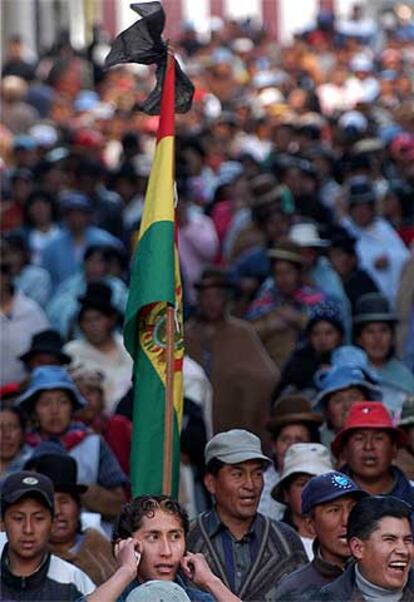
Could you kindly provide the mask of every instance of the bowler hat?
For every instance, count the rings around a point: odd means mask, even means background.
[[[324,445],[317,443],[296,443],[287,450],[284,461],[284,467],[279,481],[273,488],[270,495],[276,500],[283,503],[283,491],[288,479],[293,475],[302,473],[314,476],[326,473],[333,470],[333,467],[329,451]]]
[[[95,309],[106,314],[118,314],[118,309],[112,304],[112,290],[105,282],[93,282],[88,285],[85,294],[77,298],[80,305],[79,315],[86,309]]]
[[[72,494],[83,494],[87,489],[86,485],[77,484],[77,461],[64,451],[63,453],[46,453],[39,455],[33,456],[25,463],[25,469],[32,470],[47,476],[52,481],[56,492],[66,492]]]
[[[385,322],[394,323],[398,321],[396,314],[393,313],[390,308],[389,303],[385,296],[380,293],[374,293],[376,292],[363,295],[357,300],[354,321],[354,325],[372,322]]]
[[[400,418],[398,426],[410,427],[414,425],[414,395],[412,395],[407,397],[403,404]]]
[[[239,429],[233,429],[228,431],[219,433],[212,437],[205,447],[205,463],[207,464],[213,459],[219,460],[226,464],[236,464],[250,460],[261,460],[270,465],[270,459],[263,454],[260,439],[255,435],[247,430]]]
[[[64,390],[68,392],[73,402],[73,410],[75,411],[83,407],[86,403],[65,368],[58,366],[47,365],[49,366],[39,366],[33,370],[27,389],[23,393],[16,401],[15,405],[27,411],[33,410],[33,404],[38,394],[44,391],[56,389]]]
[[[26,365],[35,353],[45,353],[56,356],[61,364],[66,364],[70,363],[71,359],[70,357],[62,351],[63,343],[61,336],[56,330],[48,329],[35,334],[32,338],[31,345],[28,351],[18,358]]]
[[[357,429],[373,429],[386,430],[395,435],[398,447],[402,447],[408,444],[408,438],[406,433],[401,429],[394,426],[390,415],[387,409],[381,402],[376,401],[368,402],[364,401],[355,403],[351,408],[346,420],[344,427],[336,436],[331,445],[332,452],[338,457],[344,446],[348,436],[351,432]]]
[[[326,503],[342,497],[351,495],[356,499],[360,499],[369,495],[357,486],[352,479],[338,471],[334,471],[325,474],[314,476],[305,486],[302,492],[302,504],[301,508],[302,514],[308,514],[317,505]]]
[[[375,203],[376,199],[376,195],[374,190],[368,179],[364,177],[360,176],[356,176],[349,181],[348,186],[348,191],[347,200],[350,205],[354,205],[364,203]]]
[[[322,415],[312,411],[310,403],[304,396],[290,394],[292,395],[283,395],[276,400],[272,409],[271,416],[266,424],[266,429],[271,433],[287,425],[297,423],[303,423],[318,426],[323,423],[323,419]]]

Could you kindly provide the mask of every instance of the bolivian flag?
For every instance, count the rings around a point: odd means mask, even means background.
[[[156,149],[148,185],[137,247],[132,268],[124,331],[125,344],[134,361],[134,394],[133,431],[131,457],[131,479],[133,495],[168,493],[176,497],[178,492],[179,466],[179,440],[183,404],[182,381],[182,367],[184,351],[182,319],[182,293],[177,246],[174,199],[174,120],[175,60],[171,58],[168,62],[163,88]],[[170,348],[170,371],[167,379],[167,307],[173,308],[174,329],[173,344]],[[167,380],[172,383],[170,389],[171,412],[166,411]]]

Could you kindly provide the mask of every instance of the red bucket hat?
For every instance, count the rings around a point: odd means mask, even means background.
[[[345,423],[344,427],[336,436],[331,445],[332,452],[338,457],[345,443],[346,438],[350,431],[357,429],[380,429],[392,431],[396,435],[396,439],[398,447],[402,447],[408,444],[408,438],[405,432],[401,429],[394,426],[390,415],[386,407],[379,401],[365,401],[356,403],[352,406]]]

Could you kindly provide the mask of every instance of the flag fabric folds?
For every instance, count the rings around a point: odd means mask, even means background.
[[[131,457],[131,482],[133,495],[166,493],[163,485],[164,472],[170,468],[171,493],[175,498],[178,493],[179,465],[179,439],[183,404],[182,381],[182,368],[184,351],[182,317],[182,294],[177,245],[174,199],[174,116],[175,58],[168,61],[163,88],[156,149],[148,184],[138,241],[133,263],[124,329],[124,339],[126,347],[134,360],[134,392],[133,431]],[[167,306],[174,307],[173,418],[171,448],[164,453],[166,431],[167,360]]]

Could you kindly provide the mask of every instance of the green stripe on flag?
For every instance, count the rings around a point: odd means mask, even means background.
[[[124,332],[125,346],[134,359],[138,350],[138,331],[137,314],[142,307],[160,301],[164,301],[171,304],[175,304],[175,280],[174,269],[170,268],[174,265],[174,223],[170,221],[159,221],[153,223],[145,232],[143,236],[139,241],[131,272],[131,279],[125,318]]]

